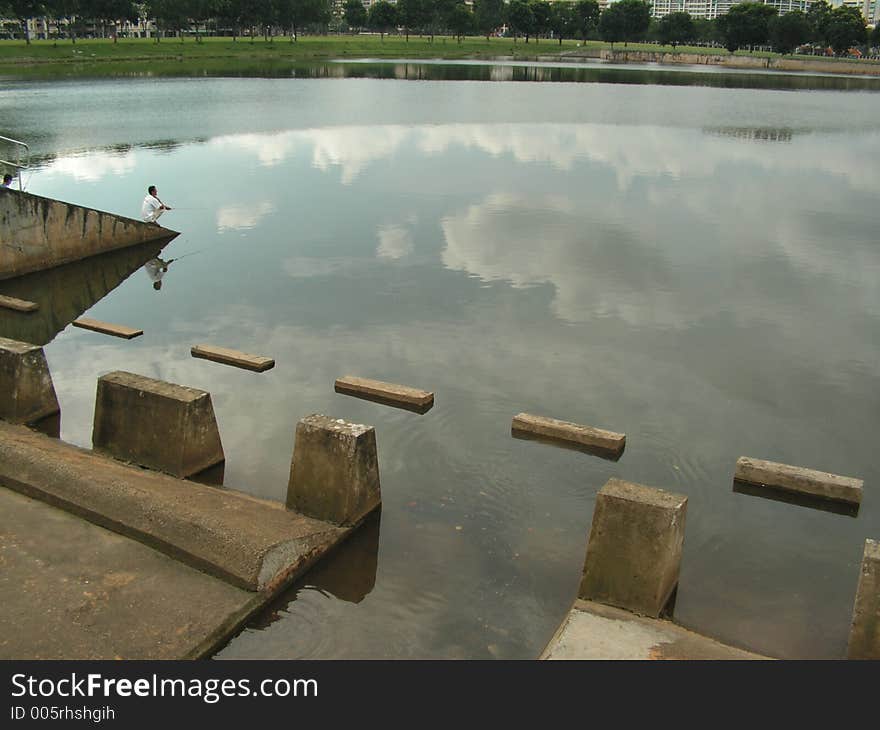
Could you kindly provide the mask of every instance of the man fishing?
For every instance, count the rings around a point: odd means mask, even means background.
[[[142,221],[158,225],[158,218],[167,210],[171,210],[171,208],[165,204],[158,198],[156,186],[151,185],[148,189],[148,193],[143,202],[142,207]]]

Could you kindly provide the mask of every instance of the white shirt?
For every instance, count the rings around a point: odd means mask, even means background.
[[[163,205],[155,196],[148,194],[144,199],[142,206],[142,219],[146,222],[153,222],[161,215]]]

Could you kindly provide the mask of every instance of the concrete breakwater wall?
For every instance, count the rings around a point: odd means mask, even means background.
[[[6,279],[75,261],[106,252],[159,239],[169,239],[175,237],[177,233],[156,225],[24,192],[3,189],[0,193],[0,279]]]
[[[860,62],[849,62],[822,58],[808,59],[779,57],[775,58],[763,58],[752,56],[740,56],[724,53],[712,54],[679,53],[644,51],[618,50],[602,50],[599,57],[604,61],[619,63],[645,63],[699,65],[715,65],[729,68],[763,70],[788,71],[876,76],[880,77],[880,63]]]

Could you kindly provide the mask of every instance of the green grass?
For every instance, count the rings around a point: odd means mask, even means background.
[[[571,53],[597,56],[611,45],[598,41],[564,41],[562,45],[552,40],[524,42],[506,38],[467,37],[460,44],[455,38],[438,36],[431,42],[429,38],[412,35],[408,41],[402,36],[354,35],[329,35],[325,36],[302,36],[295,44],[285,37],[277,37],[272,40],[239,38],[236,42],[229,38],[206,37],[199,43],[192,36],[183,40],[166,38],[157,43],[153,39],[85,40],[33,41],[29,46],[23,41],[0,41],[0,72],[45,75],[87,75],[108,70],[125,73],[142,71],[198,73],[210,68],[245,69],[277,62],[283,63],[341,58],[400,58],[489,59],[503,57],[526,60],[537,57]],[[615,50],[671,52],[673,48],[649,44],[631,43],[626,46],[615,44]],[[727,53],[722,49],[679,46],[676,52],[718,55]],[[778,54],[759,53],[759,57],[777,57]]]

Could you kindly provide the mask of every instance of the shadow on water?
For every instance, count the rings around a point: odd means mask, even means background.
[[[148,261],[156,257],[168,243],[169,239],[155,241],[99,255],[47,270],[7,280],[0,281],[0,294],[35,302],[39,305],[39,310],[26,314],[0,308],[0,336],[41,346],[48,344],[67,326],[111,292]]]
[[[820,511],[851,517],[857,517],[859,512],[859,505],[855,505],[792,492],[764,485],[757,485],[734,480],[733,485],[733,492],[736,493]]]
[[[308,571],[304,579],[298,581],[271,603],[249,626],[254,629],[264,629],[279,619],[281,615],[297,598],[300,591],[305,588],[312,588],[346,602],[356,604],[364,600],[375,588],[378,561],[381,509],[368,518],[344,543]]]

